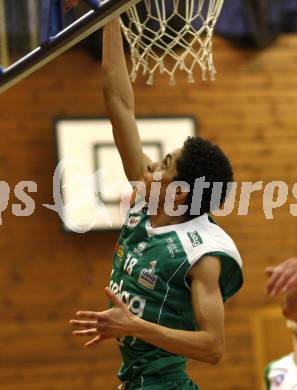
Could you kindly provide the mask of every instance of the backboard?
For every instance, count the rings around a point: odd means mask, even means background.
[[[4,91],[56,57],[101,27],[114,17],[119,16],[141,0],[84,0],[81,6],[73,12],[64,14],[63,5],[63,0],[21,0],[0,0],[0,94]]]

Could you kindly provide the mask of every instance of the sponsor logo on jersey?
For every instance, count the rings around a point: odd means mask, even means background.
[[[188,236],[191,242],[193,247],[196,247],[202,244],[203,242],[202,238],[201,237],[197,231],[195,231],[193,232],[187,233]]]
[[[173,258],[175,257],[175,253],[178,251],[178,248],[176,244],[175,243],[173,238],[167,238],[167,246],[168,252],[169,252],[171,257]]]
[[[141,256],[143,255],[143,252],[147,246],[147,243],[145,242],[140,242],[137,247],[138,248],[134,248],[133,252],[138,255]]]
[[[121,300],[126,304],[128,305],[128,309],[134,314],[140,317],[142,317],[144,310],[146,302],[146,300],[138,296],[133,296],[127,291],[123,290],[123,280],[120,281],[120,284],[111,280],[110,284],[110,288],[113,293]]]
[[[127,227],[130,229],[132,229],[136,227],[140,221],[141,217],[139,216],[133,216],[129,217],[129,218],[127,222]]]
[[[115,253],[116,251],[118,258],[119,256],[119,260],[121,263],[124,254],[123,247],[117,242],[115,246]]]
[[[121,260],[124,254],[123,247],[119,245],[117,249],[117,255],[119,256],[120,260]]]
[[[146,268],[142,270],[140,274],[138,279],[138,283],[139,283],[145,287],[150,289],[154,289],[155,288],[158,277],[158,276],[155,275],[155,270],[157,263],[157,261],[155,260],[150,262],[150,268],[146,269]]]

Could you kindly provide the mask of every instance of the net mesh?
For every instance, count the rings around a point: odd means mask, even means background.
[[[212,53],[212,41],[213,31],[223,5],[224,0],[145,0],[137,5],[132,7],[122,19],[122,29],[131,48],[132,68],[131,78],[134,82],[140,70],[147,79],[147,84],[153,84],[155,72],[166,73],[169,77],[169,85],[174,85],[177,70],[185,71],[189,82],[194,82],[194,71],[197,65],[200,66],[203,80],[214,80],[216,73]]]

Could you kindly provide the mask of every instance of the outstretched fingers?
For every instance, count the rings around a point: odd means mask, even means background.
[[[106,297],[110,299],[114,306],[123,307],[127,306],[122,302],[122,300],[117,297],[110,289],[111,288],[106,287],[105,289]]]
[[[112,337],[104,333],[103,329],[101,334],[101,332],[100,327],[104,328],[105,324],[98,324],[97,328],[88,329],[84,330],[76,330],[72,332],[73,335],[81,337],[86,337],[84,336],[91,337],[95,337],[89,341],[84,345],[87,347],[89,347],[111,338]]]
[[[283,271],[279,276],[275,282],[272,288],[271,292],[271,296],[274,296],[283,291],[287,283],[290,278],[290,271]]]
[[[90,347],[95,345],[99,343],[105,339],[99,335],[98,336],[89,341],[85,344],[86,347]]]
[[[297,275],[296,273],[292,275],[287,281],[282,291],[284,292],[288,292],[289,290],[297,288]]]
[[[80,336],[91,336],[98,335],[98,329],[96,328],[92,328],[94,329],[82,330],[77,330],[72,332],[73,335]]]
[[[278,287],[283,281],[283,272],[282,268],[278,267],[274,269],[274,271],[270,277],[267,284],[267,294],[271,296],[275,296],[278,292]]]
[[[107,323],[106,321],[100,320],[94,321],[76,320],[69,320],[70,324],[75,327],[85,328],[85,330],[92,329],[98,329],[102,330],[106,327]],[[76,333],[72,332],[75,334],[78,334]]]
[[[272,275],[273,273],[275,268],[270,266],[271,267],[267,267],[265,270],[265,273],[267,277],[273,276]]]
[[[280,266],[274,269],[274,271],[270,277],[267,284],[267,292],[270,296],[274,297],[281,292],[288,292],[289,289],[297,287],[297,272],[293,267],[289,266],[286,267]]]
[[[98,325],[98,321],[94,321],[76,320],[69,320],[70,324],[74,326],[88,328],[96,328]]]
[[[101,320],[105,318],[108,311],[97,312],[91,311],[78,311],[77,313],[76,311],[76,316],[80,318],[82,318],[88,320]]]
[[[101,312],[89,311],[78,311],[76,314],[76,318],[70,320],[70,324],[75,327],[83,329],[73,330],[73,334],[77,336],[96,336],[85,344],[85,346],[91,346],[105,340],[125,335],[129,331],[133,315],[130,312],[126,304],[107,287],[105,290],[106,295],[113,304],[112,308]]]

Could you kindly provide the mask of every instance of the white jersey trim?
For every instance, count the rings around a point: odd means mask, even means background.
[[[277,371],[283,371],[287,372],[293,370],[297,371],[297,366],[295,363],[294,359],[294,355],[293,353],[289,353],[291,354],[285,356],[278,360],[273,362],[270,364],[270,368],[268,376],[274,372]]]
[[[242,268],[242,260],[240,255],[234,242],[228,234],[216,224],[209,221],[207,212],[202,215],[184,223],[153,228],[148,217],[146,223],[146,230],[149,237],[174,231],[176,232],[181,242],[191,267],[204,255],[211,252],[224,252],[236,261],[240,268]],[[194,247],[189,235],[194,232],[197,232],[201,236],[202,242]]]

